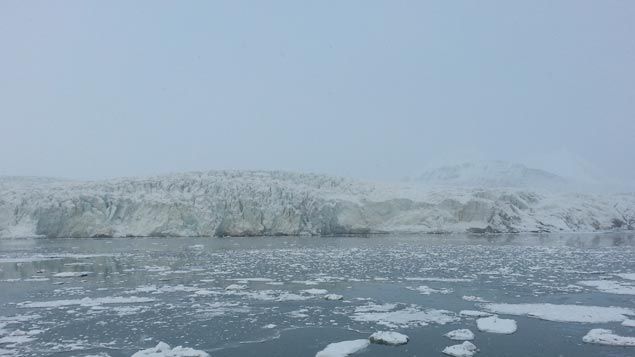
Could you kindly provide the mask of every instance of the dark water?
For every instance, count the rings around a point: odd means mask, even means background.
[[[463,299],[466,295],[497,303],[544,303],[626,307],[635,309],[635,295],[604,292],[579,281],[611,280],[628,287],[635,283],[613,275],[619,273],[635,273],[635,234],[575,234],[561,235],[465,236],[461,235],[345,237],[170,238],[126,239],[37,239],[0,241],[0,356],[128,356],[141,349],[155,346],[159,341],[204,350],[214,356],[313,356],[329,343],[368,337],[373,331],[392,330],[409,335],[410,343],[396,347],[373,344],[356,356],[435,356],[445,347],[459,343],[442,336],[448,331],[467,327],[477,335],[473,341],[482,356],[633,356],[635,348],[583,343],[582,338],[592,328],[606,328],[621,336],[635,336],[635,328],[623,326],[619,322],[595,323],[552,322],[524,316],[499,315],[517,321],[518,331],[510,335],[479,332],[474,318],[459,316],[459,310],[481,310],[480,302]],[[344,300],[325,301],[325,292],[342,295]],[[376,317],[383,312],[397,312],[386,321]],[[427,295],[415,290],[422,285],[433,290]],[[64,272],[77,272],[77,277],[55,277]]]

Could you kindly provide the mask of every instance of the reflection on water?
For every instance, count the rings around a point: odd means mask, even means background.
[[[581,343],[590,328],[608,328],[623,335],[635,334],[619,322],[598,324],[555,323],[515,315],[519,328],[514,335],[497,335],[478,331],[473,317],[460,316],[460,310],[479,310],[479,300],[509,303],[543,303],[635,307],[633,295],[628,293],[635,283],[624,278],[635,272],[635,235],[627,233],[598,234],[502,235],[431,235],[344,237],[162,238],[108,239],[25,239],[0,241],[0,351],[9,355],[34,356],[73,356],[77,355],[128,356],[138,350],[156,345],[160,341],[206,350],[216,356],[276,355],[281,356],[314,355],[328,343],[366,337],[376,330],[395,330],[410,335],[410,343],[399,347],[371,345],[362,355],[436,355],[453,342],[442,336],[451,329],[468,328],[476,333],[475,343],[483,355],[539,355],[613,356],[628,355],[622,348]],[[343,300],[324,300],[326,293],[341,295]]]

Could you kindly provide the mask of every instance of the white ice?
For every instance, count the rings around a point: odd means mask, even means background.
[[[469,341],[466,341],[461,344],[454,345],[446,347],[442,352],[447,355],[458,357],[470,357],[474,355],[477,351],[477,347]]]
[[[406,344],[409,340],[408,336],[397,332],[391,331],[379,331],[372,334],[369,338],[370,342],[373,343],[391,345],[399,345]]]
[[[594,280],[592,281],[582,281],[578,282],[578,284],[597,288],[599,290],[606,293],[616,294],[631,295],[635,295],[635,286],[631,285],[623,284],[615,281],[607,280]]]
[[[525,315],[545,320],[560,322],[601,323],[612,322],[618,322],[627,319],[626,315],[635,315],[635,310],[621,307],[608,307],[577,305],[555,304],[546,304],[483,304],[482,307],[487,310],[498,314],[521,315]]]
[[[635,337],[631,337],[621,336],[614,334],[612,330],[604,329],[592,329],[583,337],[583,341],[589,343],[617,346],[635,346]]]
[[[367,339],[357,339],[359,340],[341,341],[343,342],[332,343],[326,346],[326,348],[318,352],[315,357],[344,357],[362,350],[366,348],[371,342]]]
[[[506,334],[510,334],[514,333],[517,329],[517,325],[515,320],[507,319],[502,319],[495,316],[489,316],[491,317],[481,318],[477,320],[477,326],[480,331],[493,333]]]
[[[131,357],[209,357],[209,354],[203,351],[179,346],[172,348],[167,344],[163,342],[159,342],[155,347],[139,351],[133,354]]]
[[[474,337],[474,333],[471,330],[467,329],[459,329],[448,332],[443,336],[445,336],[453,340],[473,340],[475,336]]]

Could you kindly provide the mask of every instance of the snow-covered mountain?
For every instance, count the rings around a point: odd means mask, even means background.
[[[0,179],[0,237],[46,236],[51,237],[184,236],[311,235],[416,232],[435,233],[446,232],[555,232],[621,230],[635,228],[635,194],[608,195],[564,194],[518,188],[501,188],[505,182],[489,185],[485,188],[423,188],[419,185],[408,186],[371,183],[329,176],[280,172],[244,171],[212,171],[201,173],[176,174],[146,178],[131,178],[84,182],[11,178]],[[541,171],[531,177],[544,177]]]
[[[571,180],[543,170],[527,167],[521,164],[498,161],[479,161],[441,167],[425,171],[415,179],[416,182],[429,187],[458,187],[481,188],[521,188],[555,190],[563,190],[573,183]]]

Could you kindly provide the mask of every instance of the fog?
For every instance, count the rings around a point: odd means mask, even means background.
[[[324,173],[371,179],[396,180],[412,176],[431,166],[478,160],[506,160],[572,175],[588,169],[616,180],[635,181],[633,150],[635,123],[635,1],[516,1],[330,1],[312,2],[282,1],[134,1],[95,2],[83,1],[0,1],[0,175],[35,175],[92,179],[214,169],[275,169]]]

